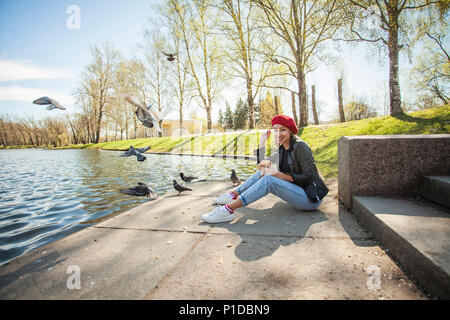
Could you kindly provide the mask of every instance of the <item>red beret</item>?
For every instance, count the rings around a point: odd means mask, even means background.
[[[293,134],[297,134],[298,130],[298,129],[294,121],[291,117],[284,115],[278,115],[274,117],[273,117],[271,121],[272,125],[277,124],[283,125],[291,130]]]

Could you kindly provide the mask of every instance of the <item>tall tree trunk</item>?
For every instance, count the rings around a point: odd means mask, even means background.
[[[342,79],[338,79],[338,106],[340,118],[340,123],[345,122],[345,118],[343,106],[342,93]]]
[[[92,142],[91,139],[90,130],[90,126],[88,122],[86,121],[85,125],[86,127],[86,133],[87,141]]]
[[[291,92],[291,100],[292,110],[294,121],[297,125],[298,123],[297,115],[296,111],[295,94],[294,92]]]
[[[183,134],[183,105],[184,104],[180,103],[179,112],[179,132],[180,138]]]
[[[320,124],[319,123],[318,115],[316,107],[315,94],[315,85],[312,85],[311,92],[311,103],[314,119],[315,126],[316,125]]]
[[[280,114],[280,109],[281,111],[280,104],[280,98],[279,96],[275,96],[275,114],[278,115]]]
[[[254,129],[255,124],[254,113],[254,105],[252,89],[251,83],[247,82],[247,99],[249,111],[249,129]]]
[[[32,135],[32,133],[30,132],[28,132],[29,137],[29,141],[31,145],[34,145],[34,141]]]
[[[308,117],[306,95],[306,91],[305,76],[303,71],[299,71],[298,74],[298,85],[299,95],[298,93],[299,99],[299,106],[300,112],[299,127],[306,127],[308,122]]]
[[[390,102],[390,114],[395,115],[403,113],[401,106],[400,86],[399,81],[399,56],[398,33],[398,14],[396,1],[394,1],[395,5],[395,9],[393,4],[390,8],[389,17],[390,23],[392,27],[389,28],[389,39],[388,43],[389,53],[389,80]]]
[[[209,105],[206,111],[207,111],[207,128],[208,132],[210,132],[212,127],[211,116],[211,105]]]

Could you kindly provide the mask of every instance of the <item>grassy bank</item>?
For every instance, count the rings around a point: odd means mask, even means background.
[[[312,126],[301,129],[298,134],[312,149],[318,168],[325,179],[337,177],[337,141],[341,136],[362,135],[388,135],[411,134],[435,134],[450,133],[450,106],[443,107],[414,112],[396,117],[389,116],[348,122],[340,124],[321,126]],[[99,148],[107,150],[126,150],[131,145],[138,147],[151,146],[151,152],[167,152],[190,153],[240,155],[254,155],[254,149],[258,145],[259,133],[255,132],[243,133],[239,134],[215,135],[199,136],[195,138],[189,137],[177,137],[143,138],[100,143],[96,144],[72,145],[65,148],[73,148],[84,149]],[[270,152],[270,142],[266,151]]]
[[[299,136],[310,145],[319,169],[322,175],[327,178],[337,177],[337,142],[339,138],[343,136],[364,135],[392,135],[415,134],[439,134],[450,133],[450,106],[437,108],[414,112],[396,117],[389,116],[348,122],[332,126],[316,127],[308,127],[302,130]]]
[[[154,151],[165,152],[172,149],[186,138],[181,137],[162,137],[160,138],[141,138],[124,140],[116,141],[106,142],[95,144],[88,144],[70,145],[63,148],[78,149],[94,149],[117,150],[126,150],[132,145],[137,148],[148,146],[150,145],[153,152]]]

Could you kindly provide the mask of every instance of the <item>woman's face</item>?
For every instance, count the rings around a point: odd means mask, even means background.
[[[273,124],[274,134],[274,138],[280,145],[283,144],[288,144],[290,140],[291,133],[290,129],[286,127],[279,124],[275,124],[274,126]]]

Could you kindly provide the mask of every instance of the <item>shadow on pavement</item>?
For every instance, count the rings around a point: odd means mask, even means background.
[[[235,254],[240,260],[247,261],[255,261],[271,255],[281,246],[288,246],[305,238],[307,232],[311,225],[328,220],[325,215],[321,210],[309,211],[300,211],[293,208],[288,204],[280,201],[275,203],[273,207],[259,210],[251,208],[242,208],[238,210],[244,214],[238,219],[231,223],[222,223],[215,225],[219,228],[224,228],[231,232],[240,236],[242,240],[235,249]]]

